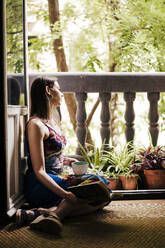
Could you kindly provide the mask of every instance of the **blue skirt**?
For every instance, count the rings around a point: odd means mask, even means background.
[[[30,205],[30,207],[40,207],[47,208],[55,206],[58,206],[62,199],[60,196],[55,193],[54,193],[41,183],[36,177],[33,171],[28,171],[25,176],[24,185],[24,191],[25,197],[27,201]],[[98,175],[88,174],[87,174],[80,176],[69,175],[68,177],[64,177],[64,178],[59,175],[55,175],[51,173],[47,173],[57,184],[65,190],[67,190],[68,187],[73,185],[77,185],[82,182],[88,179],[92,181],[96,181],[100,180],[101,181],[105,184],[109,184],[109,181],[107,180],[103,177]]]

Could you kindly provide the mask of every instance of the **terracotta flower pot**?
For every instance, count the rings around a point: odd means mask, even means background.
[[[119,190],[123,187],[121,187],[121,182],[120,178],[108,178],[106,179],[110,181],[109,185],[108,183],[108,188],[110,188],[112,190]]]
[[[146,183],[146,187],[149,189],[165,189],[165,170],[144,170],[144,174]]]
[[[132,190],[137,189],[137,187],[138,175],[122,175],[121,174],[120,179],[122,183],[122,188],[126,190]]]

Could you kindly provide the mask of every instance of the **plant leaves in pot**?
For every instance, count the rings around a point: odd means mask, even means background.
[[[136,171],[132,169],[132,164],[135,164],[135,155],[137,151],[137,147],[136,149],[132,144],[132,142],[128,142],[119,150],[115,150],[115,148],[110,151],[106,152],[106,156],[108,157],[108,161],[110,165],[109,168],[114,169],[115,173],[119,175],[122,184],[122,188],[126,190],[136,189],[137,188],[138,180],[138,174],[136,174]]]
[[[150,146],[146,149],[145,149],[139,153],[139,168],[144,171],[145,184],[145,188],[152,189],[165,189],[165,147],[163,146]]]

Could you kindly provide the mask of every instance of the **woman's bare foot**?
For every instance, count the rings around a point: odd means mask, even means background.
[[[55,208],[54,207],[52,208],[47,209],[45,208],[38,208],[38,211],[43,215],[48,214],[54,216],[58,219],[59,219],[59,218],[55,212]]]
[[[33,219],[34,221],[35,215],[35,214],[33,210],[26,210],[27,216],[28,216],[28,220],[30,223]]]

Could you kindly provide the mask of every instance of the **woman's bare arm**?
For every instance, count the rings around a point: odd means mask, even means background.
[[[40,181],[49,189],[53,192],[57,194],[61,197],[72,201],[76,200],[76,196],[74,200],[74,195],[70,192],[68,192],[62,188],[46,173],[45,168],[44,150],[43,145],[43,139],[45,138],[46,132],[39,120],[31,120],[28,125],[28,138],[30,153],[34,172],[39,181]]]
[[[64,163],[63,161],[64,165],[69,166],[73,165],[72,164],[72,162],[74,162],[79,161],[77,159],[69,157],[64,157]]]

